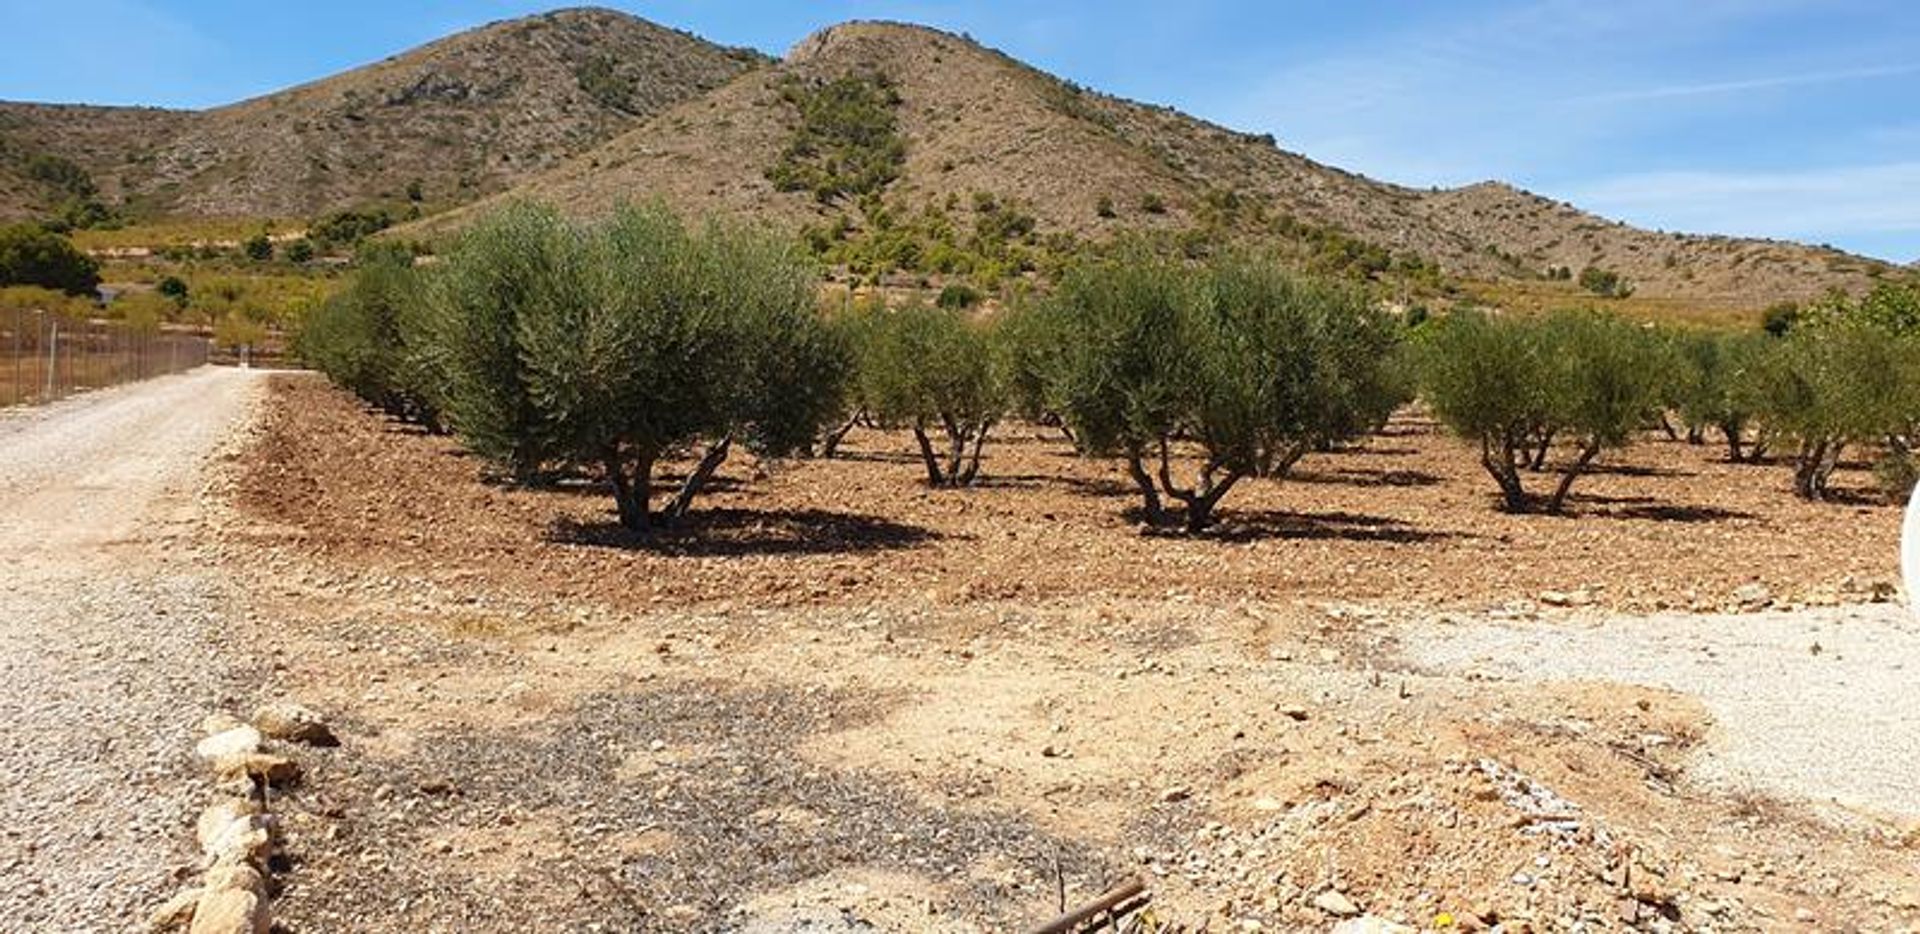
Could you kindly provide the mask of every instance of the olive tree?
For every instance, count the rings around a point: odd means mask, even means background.
[[[1363,434],[1381,422],[1394,394],[1382,369],[1392,357],[1398,331],[1388,316],[1352,290],[1291,276],[1260,256],[1235,254],[1193,267],[1140,254],[1081,267],[1067,274],[1057,299],[1062,351],[1052,394],[1087,451],[1124,459],[1149,522],[1161,526],[1173,521],[1165,500],[1178,501],[1186,530],[1197,533],[1212,525],[1219,502],[1245,477],[1280,476],[1306,451]],[[1175,477],[1175,447],[1186,439],[1199,448],[1199,467],[1188,480]]]
[[[536,481],[543,466],[557,454],[544,417],[530,392],[528,366],[522,355],[521,330],[524,320],[571,294],[582,234],[549,208],[517,202],[479,219],[443,254],[424,293],[435,367],[444,375],[444,404],[447,418],[468,448],[519,484]]]
[[[530,291],[516,310],[522,364],[529,396],[540,415],[539,439],[568,458],[602,465],[613,492],[621,524],[639,533],[676,525],[737,442],[765,456],[787,455],[808,445],[839,406],[839,381],[845,366],[815,306],[815,275],[786,244],[736,228],[713,225],[691,230],[664,207],[620,207],[608,221],[594,226],[572,226],[545,219],[547,246],[535,252],[542,267],[525,285]],[[697,462],[667,502],[656,510],[651,489],[657,467],[667,458],[699,451]]]
[[[1829,495],[1831,478],[1845,450],[1855,445],[1884,444],[1895,457],[1905,455],[1916,412],[1920,412],[1920,347],[1912,337],[1897,334],[1868,321],[1835,318],[1806,321],[1781,340],[1776,351],[1766,356],[1746,380],[1746,394],[1772,431],[1792,447],[1794,493],[1804,499],[1821,500]]]
[[[870,308],[859,333],[857,372],[861,396],[880,423],[911,429],[930,485],[952,487],[970,486],[978,477],[984,445],[991,430],[1007,409],[996,336],[990,324],[970,319],[966,313],[917,302],[898,309]],[[933,433],[942,441],[936,448]]]
[[[361,256],[344,288],[304,316],[295,338],[295,352],[338,384],[396,417],[416,421],[435,431],[440,430],[444,399],[443,382],[434,363],[434,342],[421,309],[421,280],[409,256],[391,251],[371,251]]]
[[[1674,336],[1673,405],[1687,426],[1690,441],[1702,439],[1708,427],[1719,431],[1726,443],[1728,460],[1737,463],[1756,463],[1765,455],[1767,442],[1759,429],[1749,394],[1745,390],[1749,374],[1776,341],[1762,332],[1711,332],[1693,331]]]
[[[1575,482],[1604,451],[1626,446],[1633,432],[1657,410],[1661,402],[1663,356],[1652,335],[1615,317],[1588,312],[1558,312],[1533,318],[1500,317],[1463,310],[1424,331],[1420,355],[1421,389],[1439,419],[1457,434],[1479,446],[1481,463],[1498,485],[1506,510],[1561,512]],[[1560,474],[1551,493],[1539,504],[1524,486],[1522,471],[1537,464]],[[1556,445],[1563,454],[1559,464],[1548,463]]]

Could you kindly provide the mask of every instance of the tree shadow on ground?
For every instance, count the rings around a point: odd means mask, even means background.
[[[1394,470],[1363,468],[1343,468],[1330,471],[1296,471],[1286,478],[1287,482],[1295,482],[1313,485],[1347,485],[1359,487],[1429,487],[1445,482],[1444,478],[1428,472],[1413,470]]]
[[[1574,494],[1569,497],[1568,504],[1573,507],[1567,514],[1572,516],[1686,523],[1706,523],[1735,520],[1748,520],[1756,518],[1754,514],[1746,511],[1710,506],[1661,502],[1650,497],[1632,496],[1610,496],[1595,494]]]
[[[1038,474],[983,475],[973,486],[984,489],[1036,489],[1049,486],[1060,487],[1081,495],[1098,498],[1111,498],[1135,495],[1137,491],[1131,485],[1111,479],[1091,479],[1065,476]]]
[[[1697,471],[1684,469],[1625,463],[1598,463],[1588,466],[1583,472],[1589,475],[1656,478],[1663,477],[1689,477],[1697,475]]]
[[[871,553],[911,548],[946,537],[932,530],[872,516],[812,509],[797,510],[695,509],[675,529],[642,535],[609,520],[587,522],[559,519],[550,527],[547,538],[552,542],[688,557],[732,557]]]
[[[1282,510],[1222,509],[1216,524],[1200,535],[1191,537],[1196,540],[1241,543],[1265,540],[1332,540],[1402,544],[1430,543],[1472,537],[1462,533],[1421,529],[1392,518],[1340,511],[1307,513]],[[1142,509],[1133,506],[1124,513],[1127,520],[1144,524],[1147,517]],[[1171,537],[1189,537],[1178,526],[1149,533]]]
[[[611,502],[613,494],[610,487],[599,474],[576,473],[549,477],[529,485],[518,485],[502,479],[501,485],[536,493],[554,494],[587,498],[603,498]],[[725,494],[733,496],[760,496],[763,491],[750,480],[724,475],[716,475],[709,478],[701,488],[701,494]],[[656,497],[669,497],[678,492],[683,479],[680,475],[663,473],[654,477],[650,488]]]

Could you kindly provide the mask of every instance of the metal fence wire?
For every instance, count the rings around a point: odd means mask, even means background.
[[[51,402],[73,394],[188,370],[208,362],[212,341],[198,335],[116,321],[95,320],[57,312],[26,309],[0,309],[0,407]]]

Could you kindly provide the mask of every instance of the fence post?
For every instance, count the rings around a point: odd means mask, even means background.
[[[48,347],[48,374],[46,392],[48,401],[52,401],[55,397],[57,385],[58,353],[58,318],[53,318],[50,322],[51,331]]]

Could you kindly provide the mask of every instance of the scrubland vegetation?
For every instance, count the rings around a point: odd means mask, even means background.
[[[1920,384],[1920,315],[1915,288],[1890,284],[1857,301],[1838,296],[1799,310],[1781,334],[1662,328],[1587,309],[1518,316],[1466,309],[1436,316],[1392,314],[1360,285],[1287,271],[1285,257],[1236,248],[1189,260],[1137,242],[1066,263],[1055,287],[985,312],[962,300],[860,301],[821,311],[816,272],[794,248],[732,226],[690,227],[662,207],[623,208],[609,221],[586,225],[524,203],[489,216],[426,267],[400,249],[365,250],[348,284],[307,318],[297,348],[338,382],[396,416],[456,434],[503,477],[523,485],[594,473],[613,491],[622,524],[638,532],[674,525],[735,445],[762,457],[833,454],[840,437],[860,424],[909,430],[930,487],[972,487],[990,472],[984,455],[996,426],[1017,418],[1061,429],[1082,455],[1124,463],[1144,525],[1204,533],[1236,484],[1283,479],[1303,455],[1361,441],[1404,404],[1424,405],[1479,455],[1506,511],[1566,513],[1577,479],[1651,430],[1721,447],[1735,463],[1788,462],[1798,496],[1823,499],[1844,453],[1873,458],[1891,497],[1911,487]],[[651,501],[651,478],[664,460],[685,455],[696,463],[661,509]]]

